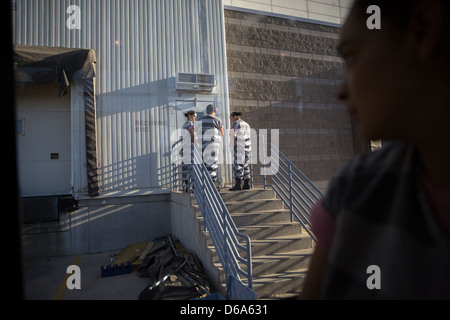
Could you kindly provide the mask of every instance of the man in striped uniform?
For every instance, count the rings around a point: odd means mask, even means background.
[[[230,191],[250,189],[249,181],[250,177],[250,162],[251,140],[250,125],[240,118],[242,114],[241,112],[232,112],[230,116],[231,126],[231,135],[230,140],[233,145],[234,153],[234,162],[233,166],[234,170],[235,184],[230,190]],[[243,180],[245,185],[241,186],[241,185]]]
[[[193,161],[193,156],[194,158],[193,151],[190,144],[194,142],[194,129],[195,121],[197,117],[197,112],[190,110],[185,113],[186,121],[183,125],[181,129],[188,131],[190,136],[190,141],[191,142],[187,143],[182,140],[188,137],[181,137],[180,143],[182,144],[180,155],[181,159],[183,159],[182,172],[182,177],[184,184],[189,185],[192,180],[191,164]],[[183,156],[185,154],[182,152],[188,152],[189,148],[191,151],[191,157],[186,161]],[[189,188],[188,186],[185,191],[188,192]],[[186,148],[187,150],[183,150]]]
[[[218,167],[220,147],[221,140],[224,133],[222,122],[219,118],[215,116],[216,112],[214,105],[211,104],[206,107],[206,115],[198,120],[198,124],[196,127],[196,133],[197,139],[201,137],[201,141],[197,141],[199,146],[201,142],[203,161],[214,183],[218,180]]]

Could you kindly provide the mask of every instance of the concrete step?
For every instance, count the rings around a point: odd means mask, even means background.
[[[251,190],[237,191],[224,191],[220,193],[221,196],[230,213],[245,213],[253,211],[260,211],[278,209],[284,209],[284,202],[280,199],[276,198],[274,190],[254,189]],[[198,208],[198,203],[193,193],[191,196],[191,203],[193,206]]]
[[[269,239],[253,240],[253,238],[251,242],[252,248],[252,256],[266,255],[270,255],[282,252],[287,252],[291,251],[304,249],[311,248],[312,244],[312,239],[308,236],[301,234],[296,235],[291,235],[287,236],[275,237]]]
[[[243,233],[249,236],[252,241],[257,240],[268,239],[276,237],[288,236],[293,235],[302,234],[302,228],[299,222],[295,222],[291,223],[289,222],[276,222],[272,223],[240,226],[236,223],[239,232]]]
[[[265,252],[268,250],[275,252],[279,249],[283,249],[282,244],[288,247],[299,245],[301,250],[302,249],[309,246],[311,242],[309,237],[303,234],[299,223],[275,223],[271,224],[248,226],[238,228],[238,231],[249,236],[252,244],[252,250],[253,256],[259,252]],[[205,232],[206,236],[206,246],[213,246],[212,238],[210,237],[209,232]],[[243,245],[245,245],[244,240],[242,237],[237,236],[238,241]],[[272,249],[278,244],[279,248]],[[302,242],[301,244],[297,244],[294,242]],[[267,246],[267,249],[262,247]]]
[[[284,208],[284,204],[281,200],[277,199],[273,200],[265,199],[256,199],[258,200],[236,201],[229,201],[225,204],[229,212],[232,216],[241,217],[247,214],[266,214],[265,217],[261,215],[260,219],[268,218],[268,214],[277,214],[277,212],[283,212],[284,215],[288,214],[288,218],[283,218],[285,221],[290,219],[289,212],[288,210]],[[194,204],[196,218],[202,216],[199,206],[196,204]],[[247,222],[251,224],[263,222],[260,220],[259,221]]]
[[[257,240],[251,239],[251,245],[252,257],[262,256],[266,256],[304,249],[308,249],[312,247],[312,240],[309,236],[302,234],[292,235],[287,236],[275,237],[269,239],[265,239]],[[210,237],[207,233],[206,243],[210,250],[214,250],[214,246]],[[212,254],[213,262],[218,262],[219,260],[217,254]],[[246,257],[246,253],[242,250],[238,248],[238,252],[242,257]]]
[[[259,299],[265,299],[269,298],[278,299],[285,298],[287,293],[290,296],[297,296],[301,291],[303,282],[307,272],[310,258],[312,254],[312,248],[286,253],[277,257],[271,256],[262,256],[254,257],[253,264],[253,288],[258,294]],[[219,261],[214,264],[221,274],[221,279],[225,280],[225,274]],[[245,277],[240,276],[241,280],[244,284],[249,283]],[[240,266],[245,272],[247,267]]]
[[[234,212],[231,215],[236,226],[256,225],[269,223],[286,222],[290,221],[290,213],[288,209],[277,209],[275,210],[270,210],[256,211],[245,213]]]
[[[257,211],[277,210],[284,209],[284,203],[279,199],[251,199],[253,200],[239,201],[228,201],[225,203],[227,207],[230,214],[239,213],[247,213]]]
[[[252,268],[254,277],[265,276],[263,275],[274,273],[282,273],[291,271],[299,269],[308,268],[311,256],[312,256],[313,251],[312,247],[307,249],[304,249],[287,252],[272,254],[274,255],[266,255],[254,256],[252,259]]]
[[[274,223],[283,222],[290,222],[290,211],[287,209],[276,209],[274,210],[270,210],[256,211],[244,213],[235,212],[231,214],[233,220],[237,226],[244,226],[248,225],[252,226],[262,224]]]
[[[276,238],[282,237],[286,238],[291,236],[296,237],[302,234],[305,235],[302,227],[299,222],[289,222],[288,218],[289,214],[282,211],[275,211],[272,213],[267,212],[256,214],[244,214],[232,217],[239,232],[248,235],[253,243],[255,240],[272,240]],[[205,228],[203,216],[200,215],[196,217],[199,222],[199,230],[206,233],[206,245],[212,245],[212,240]],[[251,223],[251,221],[257,219],[264,220],[266,223],[256,223],[258,222]],[[238,240],[243,240],[242,238],[238,238]]]
[[[220,191],[220,195],[222,199],[225,203],[228,201],[244,201],[248,200],[267,199],[276,199],[276,192],[271,189],[262,189],[262,188],[246,190],[238,191],[228,191],[228,189]],[[197,201],[194,195],[195,194],[191,194],[192,204],[195,205],[197,204]]]
[[[238,191],[230,191],[226,190],[219,192],[224,202],[231,201],[243,201],[247,200],[268,199],[276,199],[276,192],[271,189],[254,189]]]
[[[288,272],[280,273],[267,274],[253,279],[253,289],[258,295],[258,299],[275,299],[278,297],[283,297],[287,292],[296,294],[300,292],[307,274],[307,268],[301,268],[303,269],[293,270]],[[243,280],[244,284],[247,281]]]

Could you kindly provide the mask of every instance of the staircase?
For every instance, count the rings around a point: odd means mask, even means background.
[[[275,192],[271,189],[255,189],[239,191],[228,191],[228,186],[220,193],[239,231],[248,235],[251,239],[252,246],[253,272],[253,289],[258,295],[258,299],[276,299],[287,298],[298,294],[302,288],[310,257],[313,251],[311,237],[302,231],[301,225],[297,222],[290,222],[289,210],[285,209],[282,200],[277,198]],[[225,276],[211,240],[206,231],[208,249],[212,252],[212,261],[221,274],[222,285],[225,286]],[[192,197],[192,203],[196,209],[196,219],[203,220],[202,215],[195,201],[195,197]]]

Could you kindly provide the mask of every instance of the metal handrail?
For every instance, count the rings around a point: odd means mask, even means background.
[[[269,166],[270,174],[262,174],[264,190],[269,186],[275,191],[277,195],[284,203],[290,211],[290,218],[292,223],[294,217],[299,222],[311,238],[316,242],[317,240],[311,229],[310,212],[315,203],[324,195],[279,149],[278,147],[270,142],[264,143],[264,136],[262,136],[262,147],[266,149],[269,145],[271,149],[269,165],[262,165],[267,168]],[[273,162],[277,164],[275,172],[272,167]],[[251,166],[252,174],[252,178],[255,174],[253,166]]]
[[[174,171],[172,175],[172,189],[175,190],[181,188],[193,193],[196,199],[204,219],[205,227],[209,233],[218,255],[220,261],[227,277],[233,276],[241,282],[239,274],[247,278],[247,285],[251,290],[253,286],[252,277],[252,264],[251,241],[249,236],[239,232],[208,171],[204,164],[199,152],[195,146],[191,144],[193,159],[192,164],[184,167],[188,167],[188,170],[180,170],[181,165],[174,167]],[[182,181],[183,173],[184,177],[189,176],[189,183]],[[239,242],[238,238],[243,239],[244,245]],[[246,271],[241,268],[241,264],[245,265]],[[240,254],[244,252],[244,257]],[[255,298],[258,296],[254,293]]]

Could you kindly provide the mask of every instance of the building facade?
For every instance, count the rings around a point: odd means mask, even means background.
[[[30,200],[24,232],[25,254],[46,255],[71,254],[119,248],[127,243],[151,239],[171,232],[170,193],[171,167],[171,148],[176,138],[171,135],[185,120],[184,113],[192,108],[201,116],[208,104],[214,104],[225,128],[229,128],[230,111],[242,111],[244,119],[255,129],[279,129],[280,149],[313,181],[324,189],[330,177],[359,150],[356,143],[358,137],[345,111],[345,106],[335,99],[335,91],[343,76],[343,65],[335,50],[340,26],[350,6],[350,1],[336,0],[307,1],[249,0],[110,0],[14,0],[13,8],[13,45],[51,50],[58,48],[87,50],[94,53],[92,85],[93,95],[88,94],[84,83],[77,78],[57,79],[56,83],[37,84],[25,77],[16,81],[16,101],[18,165],[20,197]],[[225,163],[221,168],[222,184],[231,183],[231,166]],[[61,203],[61,198],[71,198],[74,204],[71,209]],[[59,97],[60,83],[67,83],[67,93]],[[91,116],[87,116],[86,99],[90,99]],[[227,153],[228,140],[225,135],[223,152]],[[42,208],[36,215],[37,202]]]
[[[98,172],[98,180],[100,192],[129,189],[138,189],[169,186],[170,180],[170,134],[184,119],[183,110],[187,108],[201,108],[212,102],[216,105],[220,117],[228,119],[228,100],[225,43],[223,28],[223,7],[221,1],[164,1],[120,1],[56,1],[52,0],[30,1],[15,1],[13,16],[13,43],[19,45],[94,49],[97,60],[95,66],[96,125]],[[76,123],[75,108],[83,98],[83,90],[73,82],[70,94],[71,118],[71,170],[70,175],[74,194],[87,193],[87,184],[84,178],[85,171],[85,160],[79,157],[85,147],[83,139],[79,134],[84,123]],[[178,73],[211,74],[216,78],[211,92],[198,93],[193,90],[177,90],[177,77]],[[21,105],[22,92],[19,87],[18,118],[25,107]],[[36,183],[29,177],[21,176],[22,184]],[[38,122],[28,116],[25,120],[25,126]],[[30,143],[38,148],[44,139]],[[22,140],[33,137],[30,131]],[[19,161],[28,161],[19,154]],[[18,145],[22,143],[19,136]]]
[[[225,10],[230,106],[233,111],[241,111],[245,120],[255,129],[279,129],[280,150],[313,181],[322,186],[326,185],[331,176],[354,155],[352,125],[346,111],[345,105],[337,100],[335,92],[343,77],[343,63],[336,50],[339,28],[335,26],[319,24],[235,10]]]

